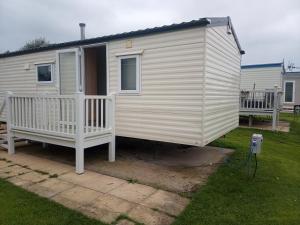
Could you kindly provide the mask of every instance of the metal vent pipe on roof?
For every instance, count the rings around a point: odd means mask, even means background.
[[[84,23],[79,23],[80,28],[81,40],[84,40],[85,38],[85,28],[86,24]]]

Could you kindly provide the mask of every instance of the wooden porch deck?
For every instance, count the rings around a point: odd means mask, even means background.
[[[278,121],[279,116],[277,115],[280,113],[282,105],[281,100],[282,93],[278,89],[276,85],[273,90],[259,90],[245,91],[241,91],[240,96],[240,106],[239,113],[240,115],[249,116],[249,125],[251,125],[253,116],[263,115],[267,115],[272,116],[272,131],[276,130],[276,128]]]
[[[109,161],[115,161],[115,143],[114,120],[115,101],[114,96],[97,96],[85,95],[81,92],[74,95],[27,95],[7,93],[2,105],[2,111],[6,112],[5,118],[7,129],[7,134],[2,135],[2,139],[7,143],[2,143],[2,147],[7,147],[9,154],[15,154],[15,141],[21,139],[29,140],[58,145],[75,148],[76,152],[76,172],[80,174],[84,172],[84,149],[102,144],[109,143]]]

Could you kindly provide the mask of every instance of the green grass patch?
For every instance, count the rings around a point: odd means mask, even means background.
[[[0,179],[0,224],[3,225],[103,225],[103,223],[93,219],[91,219],[75,211],[66,208],[56,203],[40,197],[32,193],[26,191],[20,188],[15,186],[8,182]]]
[[[300,225],[300,120],[294,120],[293,115],[286,114],[282,114],[280,118],[291,122],[291,129],[290,133],[286,133],[256,130],[252,129],[236,129],[228,134],[225,138],[220,138],[211,144],[215,146],[227,147],[237,149],[231,158],[223,165],[209,178],[208,183],[197,191],[193,196],[191,203],[178,218],[174,224],[179,225],[253,225]],[[255,179],[249,179],[243,166],[248,150],[249,143],[251,135],[254,133],[263,133],[264,139],[262,152],[258,157],[258,169]]]

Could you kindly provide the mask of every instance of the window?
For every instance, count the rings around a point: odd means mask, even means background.
[[[284,98],[285,102],[290,103],[294,102],[294,83],[296,82],[292,81],[285,81],[284,84]]]
[[[139,93],[140,91],[140,56],[138,55],[134,55],[132,56],[125,56],[119,57],[119,88],[121,93]]]
[[[52,64],[39,64],[41,65],[37,65],[37,81],[40,83],[49,83],[53,82],[52,72],[53,74],[52,68]]]

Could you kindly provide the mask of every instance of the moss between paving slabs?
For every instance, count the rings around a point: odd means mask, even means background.
[[[88,225],[103,225],[105,224],[95,220],[87,217],[75,211],[66,208],[56,203],[40,197],[32,193],[26,191],[20,188],[15,186],[4,180],[0,179],[0,224],[3,225]]]
[[[190,204],[174,223],[176,225],[255,225],[300,225],[300,117],[295,122],[292,115],[284,114],[280,117],[291,122],[291,133],[283,133],[240,128],[235,130],[228,134],[225,138],[221,138],[212,144],[218,146],[228,147],[236,149],[235,153],[227,163],[219,168],[216,173],[209,178],[208,183],[194,194]],[[263,133],[264,139],[262,154],[258,156],[259,163],[258,170],[255,179],[248,179],[244,168],[241,166],[248,150],[249,140],[253,132]]]

